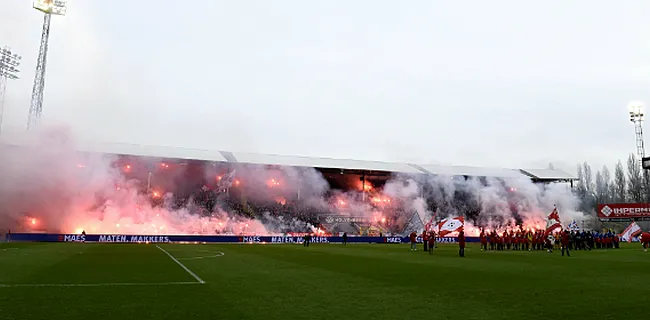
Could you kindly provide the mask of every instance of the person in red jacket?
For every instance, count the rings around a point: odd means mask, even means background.
[[[492,231],[492,233],[490,235],[488,240],[490,244],[490,250],[495,250],[496,238],[496,231]]]
[[[436,234],[434,231],[430,231],[429,236],[428,244],[429,246],[429,253],[432,254],[433,254],[435,246]]]
[[[481,251],[485,250],[486,251],[488,250],[487,245],[487,238],[484,230],[482,230],[480,234],[481,250]]]
[[[465,237],[463,229],[462,228],[458,235],[459,247],[459,255],[460,257],[464,257],[465,243]]]
[[[641,234],[640,241],[642,242],[644,250],[644,252],[647,252],[650,245],[650,232],[644,232]]]
[[[409,236],[409,238],[411,245],[411,251],[416,251],[416,242],[417,234],[414,230]]]
[[[426,230],[424,230],[421,236],[422,236],[423,243],[424,249],[423,249],[425,252],[428,251],[428,239],[429,241],[428,231]]]
[[[561,243],[562,249],[561,248],[562,253],[562,255],[563,257],[566,249],[567,256],[571,257],[570,256],[569,245],[569,241],[570,235],[568,230],[565,230],[561,235]]]

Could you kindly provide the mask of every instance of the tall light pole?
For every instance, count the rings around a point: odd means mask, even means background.
[[[33,7],[38,10],[44,12],[44,19],[39,52],[36,69],[30,107],[27,127],[28,129],[35,125],[39,122],[42,113],[43,95],[45,84],[45,75],[50,28],[51,15],[65,15],[67,8],[67,0],[33,0]]]
[[[645,156],[644,142],[643,135],[643,127],[642,129],[644,118],[644,103],[640,101],[632,101],[628,104],[628,108],[630,120],[635,125],[636,145],[637,153],[640,162]]]
[[[15,53],[11,51],[10,47],[5,47],[0,49],[0,136],[2,132],[3,117],[4,111],[4,104],[5,94],[7,82],[9,79],[14,80],[19,79],[18,75],[19,71],[18,66],[20,65],[21,57]]]

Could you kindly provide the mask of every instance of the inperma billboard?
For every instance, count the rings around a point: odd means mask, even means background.
[[[645,220],[644,218],[650,219],[650,203],[618,203],[616,204],[599,204],[598,209],[597,216],[602,220],[637,220],[641,219]]]

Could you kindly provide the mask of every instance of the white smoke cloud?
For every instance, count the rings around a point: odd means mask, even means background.
[[[0,167],[0,229],[17,228],[27,230],[39,230],[70,233],[84,230],[89,233],[158,234],[199,234],[234,233],[267,234],[266,229],[260,221],[233,216],[219,209],[207,215],[198,215],[199,210],[189,205],[176,210],[165,209],[167,205],[153,206],[149,195],[142,191],[141,183],[127,180],[115,164],[117,157],[95,154],[81,154],[77,152],[70,132],[62,128],[42,128],[24,134],[21,138],[24,145],[20,147],[1,146]]]
[[[544,228],[546,216],[553,210],[555,204],[558,208],[562,222],[567,225],[571,220],[581,218],[584,214],[578,211],[579,201],[566,184],[559,183],[543,184],[536,184],[527,178],[515,179],[476,178],[464,179],[456,179],[448,177],[438,176],[428,180],[428,198],[433,199],[438,209],[439,216],[465,216],[469,226],[484,227],[489,229],[510,227],[521,225],[525,228]]]
[[[565,184],[537,185],[526,179],[487,179],[438,176],[394,176],[376,188],[369,180],[359,185],[358,177],[349,178],[347,191],[333,190],[320,172],[315,169],[231,164],[213,167],[203,164],[196,169],[181,168],[166,175],[164,179],[155,178],[152,185],[160,193],[158,202],[154,204],[146,189],[146,176],[138,181],[125,179],[121,160],[114,156],[77,153],[71,133],[63,128],[46,128],[25,133],[23,137],[27,146],[19,148],[0,145],[0,230],[14,228],[55,232],[72,232],[138,234],[272,234],[316,230],[315,226],[304,221],[317,221],[319,216],[333,214],[368,217],[376,225],[392,225],[390,229],[397,231],[415,211],[425,224],[436,213],[438,219],[449,216],[465,216],[470,234],[477,233],[470,227],[503,228],[523,224],[525,228],[543,227],[548,214],[556,204],[564,224],[583,216],[578,210],[579,201]],[[183,186],[196,178],[189,177],[194,169],[209,188],[215,188],[218,178],[232,169],[236,170],[235,179],[241,183],[229,192],[240,192],[241,203],[225,203],[218,196],[211,212],[190,200],[178,206],[173,194],[202,186]],[[161,163],[155,159],[137,159],[138,165],[155,166]],[[249,214],[247,202],[256,202],[256,212]],[[190,193],[189,198],[201,196]]]

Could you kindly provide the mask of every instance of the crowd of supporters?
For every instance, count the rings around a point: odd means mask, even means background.
[[[499,234],[497,231],[488,231],[482,230],[480,234],[481,249],[484,250],[545,250],[550,245],[556,249],[561,247],[563,230],[549,234],[542,230],[534,230],[505,231]],[[590,231],[572,231],[568,233],[568,247],[573,250],[585,250],[615,248],[619,248],[619,237],[611,231],[604,232]]]
[[[217,192],[207,189],[197,189],[192,192],[175,194],[170,202],[173,209],[188,208],[196,208],[192,210],[201,215],[209,215],[218,210],[223,211],[235,216],[252,219],[258,219],[263,222],[275,218],[281,218],[285,221],[297,220],[313,226],[319,226],[322,222],[320,217],[340,214],[335,205],[319,203],[312,205],[307,201],[301,201],[295,198],[291,199],[264,197],[253,199],[225,192]],[[385,232],[396,233],[403,232],[414,212],[402,210],[397,204],[394,209],[382,207],[383,219],[379,223]],[[158,205],[165,205],[161,199]]]
[[[569,241],[568,245],[570,249],[577,250],[606,249],[619,248],[619,236],[610,230],[606,232],[588,231],[571,231],[569,234]],[[556,232],[555,239],[558,239],[559,236]]]

